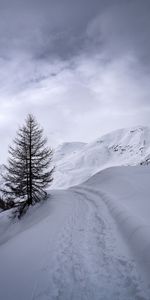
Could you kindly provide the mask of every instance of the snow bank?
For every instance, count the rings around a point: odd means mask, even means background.
[[[90,179],[84,184],[84,189],[86,185],[87,189],[94,193],[98,193],[102,198],[108,207],[118,226],[121,232],[123,233],[127,240],[129,245],[132,249],[136,255],[140,264],[146,269],[150,277],[150,167],[118,167],[105,170],[97,174]]]

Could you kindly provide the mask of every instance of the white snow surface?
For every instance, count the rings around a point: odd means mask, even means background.
[[[45,202],[30,209],[21,221],[9,219],[6,212],[0,214],[0,299],[5,300],[101,300],[150,300],[150,294],[150,183],[150,166],[136,166],[134,167],[116,167],[107,169],[98,173],[82,184],[66,190],[51,191],[52,196]]]
[[[62,189],[67,188],[71,186],[77,185],[86,180],[96,173],[109,167],[116,166],[124,166],[131,165],[148,164],[150,161],[150,127],[144,127],[140,126],[133,128],[125,129],[121,129],[117,130],[105,135],[93,142],[88,144],[84,143],[65,143],[56,148],[54,154],[54,163],[56,167],[55,171],[54,180],[52,188],[58,188]]]

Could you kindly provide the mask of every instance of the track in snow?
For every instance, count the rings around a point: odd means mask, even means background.
[[[39,270],[32,296],[32,300],[106,300],[114,299],[115,300],[142,300],[149,299],[148,293],[145,289],[141,280],[137,274],[136,264],[124,248],[124,244],[117,230],[117,228],[107,209],[106,205],[98,193],[81,186],[82,187],[76,187],[62,193],[68,200],[68,204],[70,208],[64,220],[63,225],[56,234],[55,239],[48,244],[45,254],[44,260]]]

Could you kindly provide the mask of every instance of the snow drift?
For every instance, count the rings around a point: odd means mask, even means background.
[[[115,167],[104,170],[90,178],[85,184],[78,187],[79,189],[84,190],[89,193],[98,195],[106,204],[111,214],[114,218],[122,234],[125,236],[130,247],[136,255],[140,263],[147,271],[150,278],[150,167],[138,166],[140,167]]]

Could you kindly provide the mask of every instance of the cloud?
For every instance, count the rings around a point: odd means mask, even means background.
[[[90,23],[87,30],[87,34],[90,39],[97,44],[100,43],[99,45],[102,51],[105,51],[105,55],[111,59],[119,56],[125,54],[131,54],[136,55],[143,64],[148,57],[149,59],[150,47],[150,32],[149,28],[150,24],[150,1],[146,0],[143,3],[139,0],[134,0],[132,1],[121,1],[116,4],[112,5],[108,7],[103,11],[94,19]]]
[[[59,56],[63,58],[67,58],[79,51],[82,41],[84,38],[84,33],[89,20],[93,18],[97,14],[97,10],[104,6],[104,1],[95,0],[93,5],[89,0],[79,0],[75,1],[71,0],[56,1],[52,0],[37,1],[33,0],[29,1],[14,1],[10,3],[10,1],[5,1],[0,0],[0,42],[1,46],[0,51],[1,56],[6,58],[19,53],[27,53],[33,57],[45,59],[51,56]]]
[[[1,8],[0,13],[0,116],[0,138],[4,145],[1,151],[1,161],[6,157],[7,147],[14,135],[18,126],[22,123],[27,113],[33,113],[45,129],[45,133],[49,136],[49,143],[55,146],[59,142],[71,140],[89,141],[112,129],[140,124],[149,124],[150,96],[149,82],[150,78],[149,70],[150,24],[150,5],[148,0],[142,2],[137,0],[129,1],[101,1],[97,0],[93,1],[81,0],[73,1],[69,0],[57,1],[36,1],[32,0],[21,5],[21,2],[15,1],[10,6],[5,2],[0,1]]]

